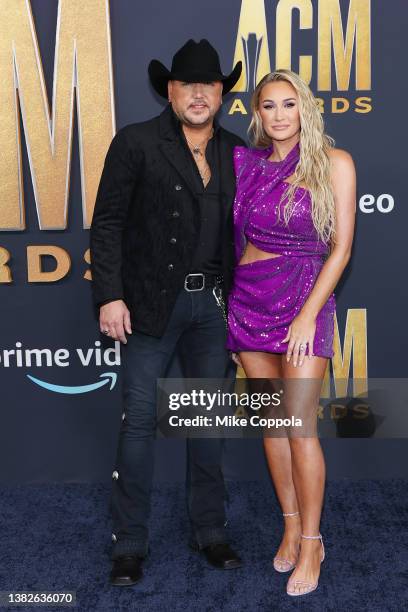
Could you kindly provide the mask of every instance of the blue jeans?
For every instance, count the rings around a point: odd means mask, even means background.
[[[144,558],[148,551],[148,524],[154,460],[154,442],[156,427],[156,383],[158,378],[163,378],[172,357],[178,350],[184,378],[230,378],[235,376],[235,369],[225,347],[226,331],[221,311],[215,300],[211,288],[189,293],[183,289],[179,294],[165,333],[160,339],[134,331],[128,338],[127,344],[122,346],[124,417],[121,428],[114,474],[111,502],[114,535],[116,539],[113,549],[112,559],[124,554],[135,554]],[[212,543],[226,542],[225,526],[226,522],[224,503],[226,494],[221,466],[221,456],[223,443],[221,439],[192,439],[187,439],[187,503],[192,533],[200,549]]]

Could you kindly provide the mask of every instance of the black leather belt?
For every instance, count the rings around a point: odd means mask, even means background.
[[[185,276],[184,283],[184,289],[189,292],[194,291],[201,291],[207,288],[212,288],[222,283],[223,277],[220,275],[212,275],[201,273],[191,273]]]

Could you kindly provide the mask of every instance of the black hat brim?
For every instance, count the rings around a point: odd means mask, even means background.
[[[231,90],[240,77],[242,69],[242,62],[238,61],[229,75],[223,75],[217,72],[185,72],[173,73],[166,68],[159,60],[153,60],[149,63],[148,72],[151,83],[156,92],[161,96],[168,99],[168,90],[167,86],[169,80],[179,80],[185,82],[205,82],[220,81],[224,84],[222,94],[223,96]]]

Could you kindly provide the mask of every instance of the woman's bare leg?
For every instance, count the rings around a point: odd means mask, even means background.
[[[309,536],[315,536],[319,534],[321,511],[323,501],[325,478],[325,463],[320,443],[316,434],[311,437],[302,437],[295,434],[289,436],[292,464],[292,476],[300,511],[302,527],[302,534]],[[317,412],[322,381],[327,365],[327,359],[314,356],[310,362],[307,357],[301,367],[295,367],[290,363],[283,362],[284,377],[288,390],[285,403],[288,411],[308,422],[309,429],[304,433],[309,436],[310,428],[315,426],[317,418]],[[299,559],[297,565],[290,578],[288,585],[289,591],[301,593],[307,588],[303,585],[295,584],[295,580],[302,581],[313,584],[317,581],[320,573],[320,565],[322,549],[320,540],[308,540],[302,538]]]
[[[293,513],[299,510],[292,474],[291,448],[287,437],[272,437],[264,436],[264,447],[269,469],[280,505],[283,513]],[[282,364],[282,355],[259,352],[240,352],[240,358],[247,378],[281,379],[283,371]],[[275,561],[276,566],[282,571],[286,571],[290,564],[296,563],[299,551],[301,527],[300,516],[284,517],[285,528],[283,537],[275,557],[286,559],[289,563],[282,561]]]

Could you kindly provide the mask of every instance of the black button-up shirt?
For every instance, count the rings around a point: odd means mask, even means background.
[[[221,243],[222,209],[220,187],[220,168],[218,148],[218,135],[219,128],[218,123],[214,120],[214,135],[207,143],[205,155],[211,170],[211,177],[205,188],[192,153],[185,138],[180,122],[175,114],[173,113],[178,125],[183,144],[190,163],[191,175],[195,189],[195,197],[199,204],[200,216],[200,230],[197,245],[193,257],[190,272],[199,272],[216,275],[221,274]]]

